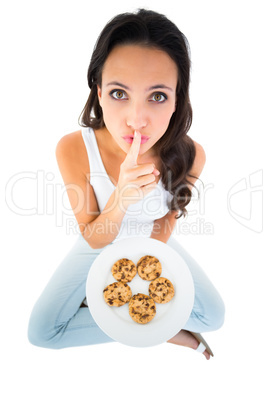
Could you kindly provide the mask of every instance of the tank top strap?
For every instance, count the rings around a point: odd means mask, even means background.
[[[83,137],[87,152],[89,161],[90,169],[90,175],[92,176],[96,174],[104,174],[108,176],[104,166],[103,163],[99,150],[94,130],[88,127],[83,127],[82,130],[82,137]]]
[[[89,162],[90,172],[90,176],[89,181],[94,190],[100,211],[103,210],[108,200],[115,188],[107,173],[101,157],[96,138],[95,133],[93,129],[88,127],[82,127],[82,135],[86,148]]]

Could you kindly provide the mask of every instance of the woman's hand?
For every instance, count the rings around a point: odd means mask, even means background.
[[[117,185],[117,189],[119,201],[123,203],[124,208],[126,208],[130,205],[136,203],[146,196],[150,192],[157,186],[155,179],[160,173],[155,167],[154,163],[148,163],[140,165],[137,165],[137,161],[139,153],[141,141],[141,135],[139,131],[135,131],[133,141],[125,159],[123,163],[121,164],[119,177]]]

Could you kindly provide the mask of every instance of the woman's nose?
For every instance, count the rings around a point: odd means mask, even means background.
[[[128,127],[130,127],[134,130],[139,130],[146,127],[148,123],[148,117],[146,112],[146,108],[144,105],[140,104],[137,104],[130,106],[126,122]]]

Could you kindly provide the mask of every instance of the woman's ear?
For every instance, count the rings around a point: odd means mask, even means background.
[[[99,102],[99,105],[102,107],[101,103],[102,97],[101,89],[99,85],[97,85],[97,94]]]

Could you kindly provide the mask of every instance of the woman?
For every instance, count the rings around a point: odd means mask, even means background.
[[[194,307],[185,328],[167,342],[189,347],[202,352],[208,360],[213,353],[198,332],[217,330],[224,322],[224,305],[217,291],[193,258],[182,248],[172,235],[178,217],[186,214],[186,207],[191,198],[191,190],[205,163],[204,149],[187,135],[192,119],[192,112],[189,97],[190,63],[187,40],[177,27],[163,15],[150,11],[140,10],[136,12],[118,15],[106,25],[97,41],[88,70],[89,97],[82,114],[82,130],[64,136],[57,145],[56,154],[58,163],[81,234],[70,252],[61,263],[34,307],[30,320],[28,333],[30,342],[41,347],[60,348],[93,344],[112,341],[96,324],[84,304],[86,279],[90,266],[99,253],[110,244],[127,237],[136,236],[150,237],[166,243],[175,249],[186,261],[193,276],[195,291]]]

